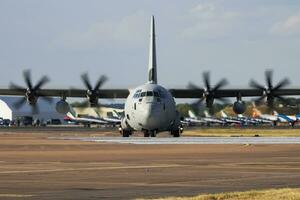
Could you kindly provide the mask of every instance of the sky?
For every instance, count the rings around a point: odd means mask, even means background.
[[[264,83],[264,70],[269,69],[274,69],[274,82],[288,76],[292,82],[291,87],[300,87],[300,1],[292,0],[213,0],[209,1],[156,0],[128,0],[124,1],[110,0],[0,0],[0,66],[1,72],[0,87],[7,87],[11,81],[23,85],[22,73],[23,69],[31,69],[35,81],[44,74],[50,76],[51,82],[45,87],[50,88],[68,88],[73,87],[84,88],[79,76],[87,71],[94,83],[102,73],[110,78],[103,88],[132,88],[147,81],[147,72],[150,24],[150,16],[154,14],[156,21],[158,82],[168,88],[185,88],[189,82],[202,86],[202,72],[210,71],[213,84],[223,77],[227,78],[229,82],[228,88],[247,87],[251,77]]]

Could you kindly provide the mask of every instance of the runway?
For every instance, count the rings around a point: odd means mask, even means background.
[[[171,137],[165,137],[161,138],[157,137],[155,138],[133,137],[126,138],[120,137],[49,137],[49,139],[74,140],[77,140],[89,142],[100,142],[109,143],[132,144],[188,144],[300,144],[300,137],[184,137],[176,138],[169,136]]]
[[[300,187],[300,144],[260,144],[244,145],[244,142],[254,139],[264,141],[264,137],[252,138],[238,138],[234,137],[222,138],[209,137],[153,138],[134,137],[130,138],[121,138],[117,133],[115,137],[102,135],[111,133],[72,132],[68,131],[31,133],[18,131],[17,133],[0,133],[0,199],[94,199],[120,199],[155,198],[173,196],[190,196],[202,193],[214,193],[230,191],[241,191],[255,189]],[[223,142],[225,141],[241,142],[236,144],[195,144],[187,142]],[[290,141],[286,138],[274,138],[272,142],[300,142],[296,138]],[[116,141],[125,141],[120,144]],[[170,143],[157,143],[161,141]]]

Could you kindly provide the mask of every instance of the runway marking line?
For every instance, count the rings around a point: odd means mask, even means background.
[[[33,197],[36,195],[26,194],[1,194],[0,192],[0,197],[11,198],[24,198],[29,197]]]
[[[0,174],[6,174],[25,173],[31,173],[50,172],[55,172],[72,171],[91,170],[107,170],[126,169],[140,169],[157,168],[161,168],[178,167],[182,167],[191,166],[189,165],[171,164],[163,164],[159,165],[150,165],[132,166],[123,166],[105,167],[96,167],[78,168],[74,168],[56,169],[47,169],[35,170],[37,169],[29,170],[22,170],[4,171],[0,171]]]

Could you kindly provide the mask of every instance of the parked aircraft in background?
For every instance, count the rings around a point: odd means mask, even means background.
[[[90,126],[91,124],[108,125],[114,125],[112,126],[119,125],[121,122],[121,118],[117,117],[119,116],[111,117],[101,117],[99,113],[95,110],[93,110],[97,113],[98,117],[91,116],[87,115],[78,115],[75,110],[71,107],[70,106],[70,111],[68,112],[64,118],[64,120],[68,122],[72,122],[78,124],[82,124],[85,126]],[[115,113],[117,113],[116,110]]]
[[[229,117],[223,110],[219,111],[221,112],[221,117],[223,118],[220,118],[226,122],[226,123],[231,124],[236,124],[241,125],[242,123],[242,121],[240,120],[235,119],[234,117]]]
[[[273,111],[273,115],[267,114],[262,114],[261,111],[256,108],[254,104],[253,108],[253,112],[252,116],[255,118],[257,118],[263,120],[268,120],[272,122],[274,126],[276,126],[278,122],[284,123],[288,123],[289,125],[294,126],[296,122],[298,122],[300,118],[299,119],[300,115],[299,114],[293,115],[289,115],[279,114],[275,111]]]
[[[190,110],[188,111],[189,117],[190,118],[186,118],[186,119],[195,123],[201,124],[205,124],[209,126],[211,124],[216,124],[225,125],[226,123],[226,122],[217,118],[213,117],[206,111],[204,111],[204,113],[205,117],[202,117],[196,116],[194,112]]]

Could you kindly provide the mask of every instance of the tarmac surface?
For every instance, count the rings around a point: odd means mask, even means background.
[[[104,142],[109,143],[132,144],[300,144],[300,137],[185,137],[175,138],[170,136],[168,137],[157,137],[153,138],[149,137],[150,138],[138,137],[130,137],[126,138],[120,137],[49,137],[49,139],[74,140],[77,140],[89,142]]]
[[[122,199],[151,198],[173,196],[189,196],[201,193],[213,193],[227,191],[240,191],[254,189],[293,187],[300,187],[300,144],[243,144],[244,142],[233,144],[149,144],[117,143],[124,139],[105,132],[101,133],[93,131],[76,133],[64,132],[45,132],[25,133],[19,132],[0,133],[0,199]],[[108,135],[107,140],[114,140],[113,143],[105,141],[82,141],[79,137],[104,139],[103,135]],[[152,141],[153,138],[137,138],[141,141]],[[78,140],[69,140],[78,136]],[[189,140],[183,137],[178,139],[183,140]],[[218,140],[216,137],[208,140]],[[67,140],[63,140],[64,136]]]

